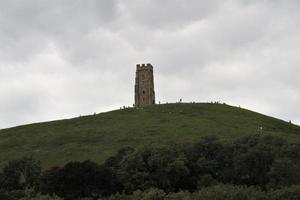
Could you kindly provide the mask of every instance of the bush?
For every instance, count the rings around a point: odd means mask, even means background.
[[[41,187],[43,194],[55,194],[68,200],[72,200],[80,198],[89,197],[93,197],[93,198],[112,194],[111,193],[112,187],[111,183],[112,177],[110,171],[99,165],[90,161],[86,161],[84,162],[71,162],[66,165],[62,168],[54,168],[49,171],[45,172],[42,179]]]
[[[191,194],[188,192],[180,192],[176,193],[171,193],[167,195],[164,199],[165,200],[191,200]]]
[[[266,196],[263,192],[252,187],[243,187],[227,185],[217,185],[219,186],[214,186],[206,188],[204,188],[199,191],[194,193],[192,197],[193,200],[267,200]]]
[[[268,199],[267,195],[263,192],[253,187],[243,187],[228,185],[219,185],[215,186],[204,188],[192,194],[188,192],[182,192],[165,194],[165,192],[156,188],[151,188],[146,191],[142,192],[136,192],[131,195],[122,195],[118,194],[114,195],[106,200],[274,200],[272,199]],[[284,200],[282,199],[275,199],[278,200]]]
[[[143,193],[143,196],[141,200],[164,200],[166,195],[164,191],[159,189],[153,188],[151,188],[149,189]]]
[[[129,193],[138,190],[144,191],[152,187],[158,188],[163,190],[167,192],[173,191],[177,191],[188,187],[187,181],[189,180],[189,175],[190,173],[188,168],[186,165],[187,160],[184,154],[177,149],[170,147],[159,147],[155,148],[149,148],[143,149],[139,151],[134,152],[123,159],[117,173],[121,183],[123,184],[125,191]]]
[[[11,161],[5,166],[4,166],[2,174],[0,176],[0,188],[6,191],[23,190],[28,187],[38,189],[38,187],[40,179],[41,171],[41,167],[39,162],[34,160],[31,158],[22,158],[24,159]]]
[[[297,186],[292,186],[287,188],[283,188],[279,190],[276,190],[269,192],[269,196],[271,200],[299,200],[300,198],[300,185],[295,185]]]
[[[9,191],[9,192],[2,189],[0,189],[0,199],[3,200],[1,199],[6,200],[17,200],[23,197],[24,196],[24,192],[20,191]]]
[[[38,195],[34,197],[25,197],[19,200],[64,200],[56,196],[42,195]]]
[[[139,191],[133,192],[134,193],[130,195],[122,194],[117,194],[113,195],[106,199],[104,200],[164,200],[166,196],[165,192],[162,190],[155,188],[151,188],[143,192]],[[103,199],[98,199],[101,200]]]

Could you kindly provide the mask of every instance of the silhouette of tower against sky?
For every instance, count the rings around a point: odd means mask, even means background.
[[[135,106],[138,107],[154,104],[155,104],[155,98],[154,85],[153,70],[153,66],[150,64],[137,64],[135,84]]]

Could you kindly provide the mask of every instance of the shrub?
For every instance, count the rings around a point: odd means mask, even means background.
[[[0,176],[0,188],[7,191],[22,190],[23,190],[28,187],[34,188],[37,189],[40,179],[41,171],[41,167],[39,162],[34,160],[31,158],[24,158],[20,160],[13,160],[9,162],[6,166],[4,166],[2,174]]]
[[[216,185],[218,186],[207,187],[209,188],[204,188],[199,191],[194,193],[192,197],[193,200],[267,200],[267,198],[265,194],[259,190],[256,189],[252,187],[243,187],[227,185]]]
[[[171,193],[167,195],[164,199],[165,200],[191,200],[191,194],[188,192],[180,192],[176,193]]]
[[[42,195],[38,195],[34,197],[25,197],[19,200],[64,200],[56,196]]]
[[[292,186],[287,188],[283,188],[278,190],[274,190],[270,192],[269,191],[269,196],[271,200],[299,200],[300,198],[300,185],[295,185],[297,186]]]
[[[162,190],[155,188],[151,188],[143,192],[139,191],[137,191],[130,195],[122,194],[116,193],[118,194],[113,195],[108,198],[104,199],[107,200],[164,200],[166,196],[165,192]],[[99,199],[97,200],[101,200],[103,199]]]
[[[153,188],[151,188],[149,189],[143,193],[143,196],[141,200],[164,200],[166,195],[164,191],[159,189]]]
[[[111,193],[112,187],[111,183],[112,177],[110,172],[104,167],[90,161],[83,162],[71,162],[66,165],[62,168],[55,168],[49,171],[45,172],[43,176],[41,185],[41,189],[44,194],[55,194],[68,200],[72,200],[80,198],[89,197],[93,197],[93,198],[112,194]]]

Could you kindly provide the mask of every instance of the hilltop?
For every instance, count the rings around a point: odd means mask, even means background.
[[[101,163],[108,157],[112,155],[120,148],[125,146],[129,146],[138,148],[145,145],[170,144],[181,144],[198,142],[202,136],[218,136],[227,143],[238,137],[251,134],[268,134],[282,136],[288,140],[296,143],[300,142],[300,126],[294,125],[284,121],[244,109],[223,104],[196,103],[192,104],[186,103],[179,103],[177,104],[171,104],[153,105],[141,108],[130,108],[70,119],[42,123],[27,125],[6,129],[0,130],[0,166],[9,160],[26,156],[32,156],[37,159],[41,160],[43,167],[46,168],[57,165],[63,165],[69,161],[90,159]],[[262,133],[260,133],[259,127],[263,127]]]

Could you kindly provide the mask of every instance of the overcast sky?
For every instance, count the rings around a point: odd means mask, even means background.
[[[218,101],[245,108],[300,124],[300,0],[138,0],[0,0],[0,128],[4,128],[29,123],[74,117],[117,109],[123,105],[132,105],[134,100],[134,88],[135,64],[140,63],[150,63],[154,66],[155,86],[157,101],[166,102],[175,102],[179,100],[203,102]]]

